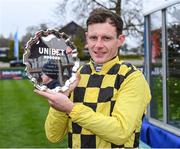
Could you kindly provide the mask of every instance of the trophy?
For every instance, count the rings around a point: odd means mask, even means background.
[[[26,45],[25,50],[23,57],[23,62],[26,66],[25,70],[28,77],[34,84],[35,88],[44,91],[48,89],[54,90],[56,92],[64,92],[69,89],[70,85],[76,80],[76,73],[80,65],[76,46],[70,41],[70,37],[67,34],[63,33],[58,32],[60,31],[54,30],[45,30],[47,31],[40,30],[42,31],[37,32],[34,37],[29,40]],[[53,83],[51,83],[51,88],[46,84],[43,78],[43,74],[47,78],[52,82],[56,82],[56,86],[55,84],[53,88]]]

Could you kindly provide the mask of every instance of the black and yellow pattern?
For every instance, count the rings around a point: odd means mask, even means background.
[[[93,69],[92,63],[87,64],[81,68],[80,72],[81,76],[81,79],[78,86],[73,93],[71,97],[71,100],[75,103],[81,103],[91,108],[96,112],[98,112],[106,116],[111,116],[113,111],[114,106],[116,102],[116,95],[118,91],[121,87],[121,85],[128,76],[134,72],[138,70],[133,66],[131,64],[120,62],[117,57],[113,61],[115,62],[110,65],[111,66],[107,66],[100,72],[95,72]],[[107,142],[103,140],[99,137],[95,135],[91,132],[86,129],[83,128],[76,123],[73,123],[69,118],[68,133],[69,147],[71,148],[75,148],[79,147],[84,148],[95,148],[100,146],[103,147],[103,144],[105,148],[126,147],[138,147],[139,145],[139,131],[141,130],[135,130],[129,140],[133,145],[130,146],[125,144],[120,145],[116,145],[109,142]]]

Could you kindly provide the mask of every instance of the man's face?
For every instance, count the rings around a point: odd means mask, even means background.
[[[110,60],[117,55],[118,49],[122,44],[124,41],[124,35],[121,35],[117,36],[116,28],[107,22],[105,23],[101,23],[93,24],[88,26],[88,30],[86,34],[87,44],[88,49],[92,59],[98,64],[102,64]]]

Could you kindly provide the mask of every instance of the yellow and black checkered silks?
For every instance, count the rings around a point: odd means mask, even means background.
[[[129,123],[131,124],[133,129],[129,128],[123,128],[131,134],[125,134],[126,138],[122,138],[124,129],[122,131],[122,135],[118,141],[118,136],[116,137],[113,136],[114,131],[120,131],[118,125],[123,125],[120,127],[126,127],[126,121],[133,119],[133,112],[129,117],[128,113],[126,118],[126,110],[122,116],[120,111],[128,108],[123,106],[128,105],[129,100],[133,100],[133,95],[127,95],[128,98],[130,97],[131,99],[127,99],[127,103],[120,94],[123,92],[123,88],[127,89],[127,94],[129,94],[128,87],[132,83],[130,83],[134,76],[142,75],[140,71],[130,64],[119,61],[118,57],[105,64],[100,72],[96,72],[91,62],[83,66],[80,70],[81,79],[78,85],[75,89],[70,98],[75,104],[75,106],[67,119],[68,127],[67,125],[68,137],[68,148],[110,148],[135,147],[139,147],[139,137],[141,125],[141,120],[146,106],[146,104],[138,115],[141,119],[135,120],[134,124]],[[123,103],[121,107],[120,101],[122,97]],[[106,131],[107,129],[107,134],[100,131]],[[133,106],[137,103],[132,103]],[[110,139],[112,134],[112,140]],[[115,141],[113,138],[117,138]],[[50,121],[50,119],[46,121]],[[117,126],[117,130],[115,129]],[[138,109],[135,110],[138,111]]]
[[[76,103],[82,103],[87,106],[91,108],[96,112],[102,113],[102,114],[107,116],[111,116],[115,102],[116,102],[116,98],[113,98],[116,94],[124,80],[129,75],[135,71],[136,71],[134,67],[132,65],[124,63],[115,63],[105,74],[97,73],[92,73],[92,65],[88,64],[82,67],[80,71],[81,77],[82,79],[79,85],[75,90],[73,96],[73,102]],[[97,148],[96,143],[102,141],[98,137],[87,130],[83,128],[77,124],[72,122],[72,129],[68,132],[69,147],[75,147],[77,146],[73,146],[73,141],[76,141],[80,143],[79,146],[83,148]],[[134,145],[131,147],[138,147],[139,137],[139,132],[135,132],[134,137]],[[124,147],[124,144],[118,146],[110,142],[108,147]],[[126,67],[126,72],[121,74],[121,67]]]

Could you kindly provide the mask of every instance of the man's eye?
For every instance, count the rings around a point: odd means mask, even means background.
[[[89,39],[94,41],[98,39],[97,38],[96,36],[91,36]]]
[[[108,41],[112,39],[109,37],[103,37],[103,40],[106,41]]]

